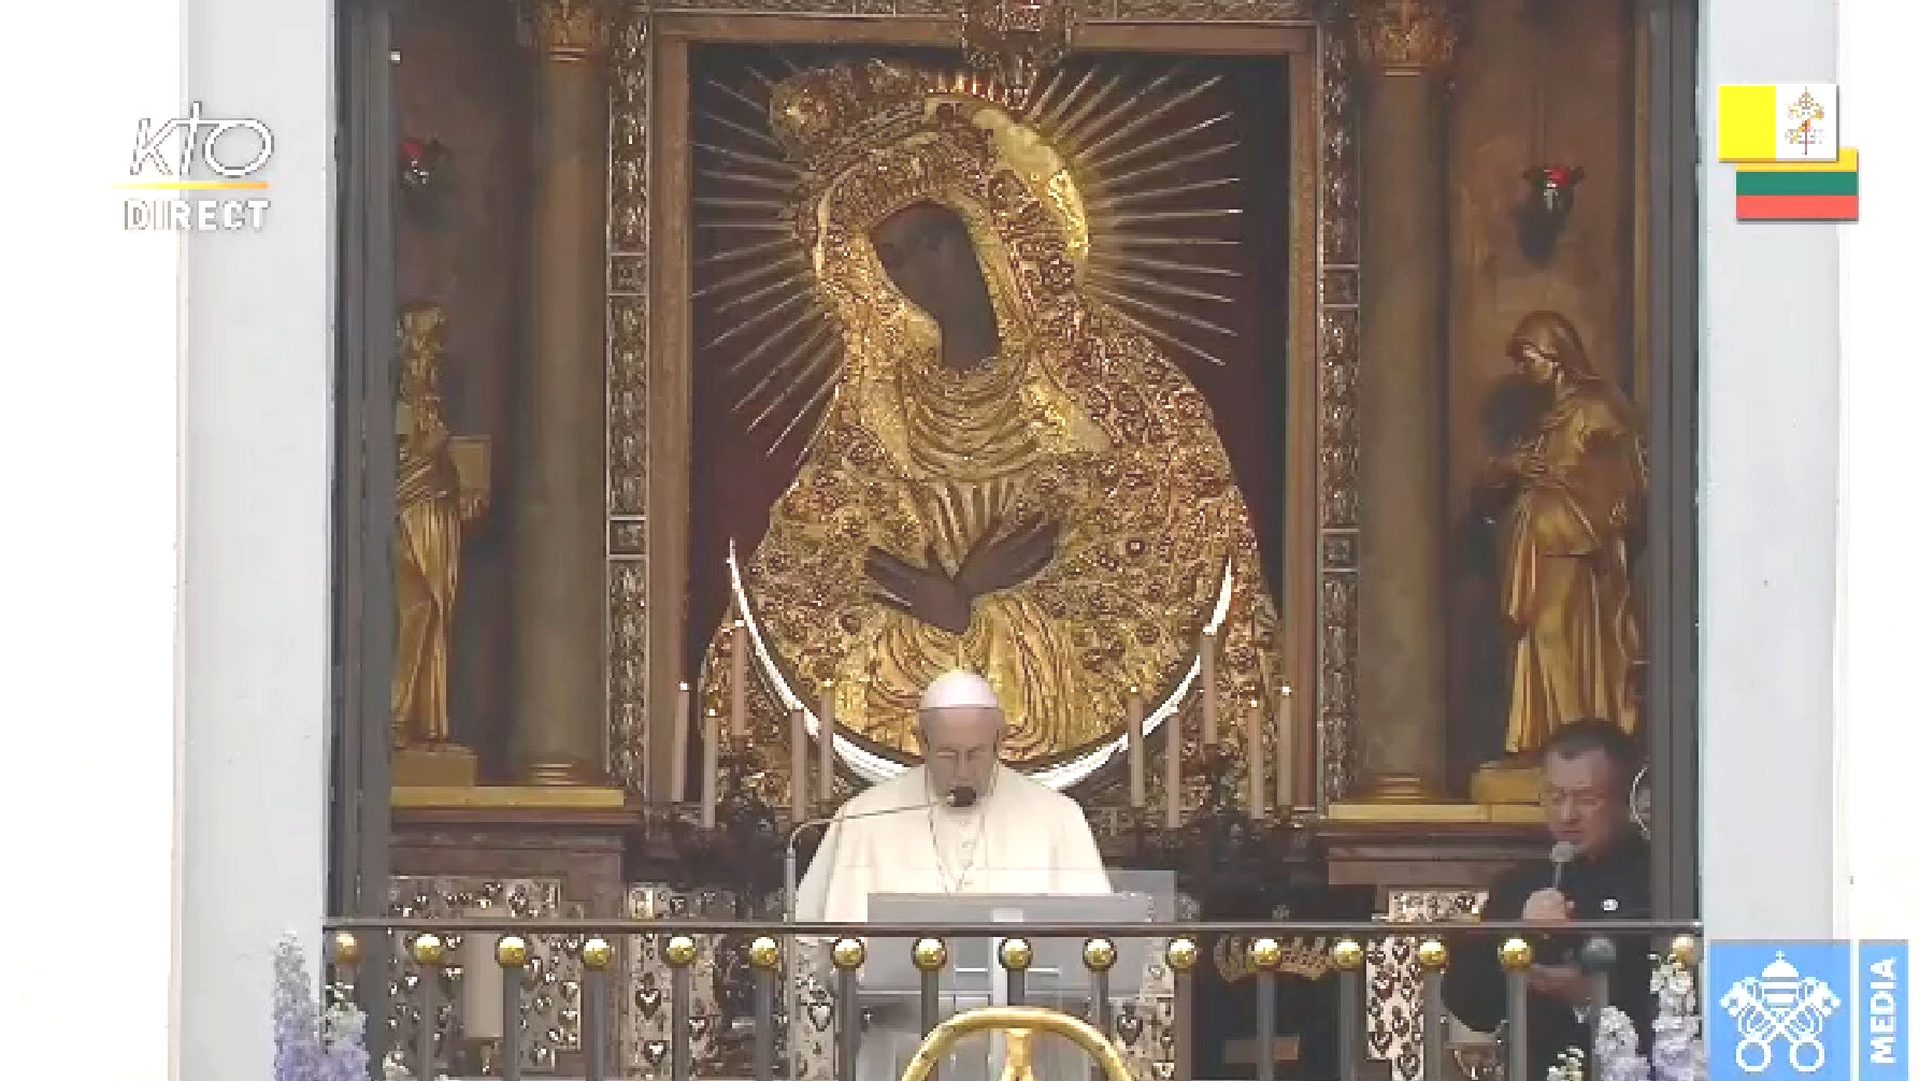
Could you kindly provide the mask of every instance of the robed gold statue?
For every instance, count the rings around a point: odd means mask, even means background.
[[[443,418],[440,382],[446,316],[439,306],[419,305],[405,309],[400,318],[400,386],[396,422],[398,461],[396,482],[395,575],[397,618],[392,694],[393,744],[403,751],[395,763],[395,783],[473,783],[472,752],[453,745],[449,713],[448,676],[454,605],[458,588],[463,528],[483,513],[488,500],[487,441],[453,436]]]
[[[917,754],[915,706],[926,685],[956,666],[979,672],[994,686],[1007,714],[1006,758],[1039,762],[1112,736],[1122,723],[1129,688],[1166,695],[1192,667],[1204,627],[1226,606],[1218,668],[1223,693],[1279,701],[1279,636],[1249,517],[1205,400],[1175,365],[1129,322],[1078,288],[1089,246],[1088,219],[1068,166],[1037,132],[1016,122],[982,89],[923,72],[877,63],[801,72],[773,90],[773,131],[805,169],[795,204],[795,228],[844,342],[844,371],[793,482],[772,510],[767,534],[743,567],[743,587],[774,662],[809,704],[831,680],[838,722],[882,746]],[[708,650],[706,700],[724,709],[728,668]]]
[[[1505,747],[1520,765],[1562,724],[1584,718],[1607,718],[1631,734],[1639,725],[1638,676],[1644,657],[1628,554],[1630,537],[1641,521],[1649,478],[1644,440],[1634,407],[1593,367],[1573,325],[1557,312],[1535,311],[1521,318],[1509,340],[1508,355],[1523,380],[1542,391],[1545,410],[1524,440],[1488,464],[1480,489],[1492,506],[1505,505],[1501,525],[1500,599],[1511,634],[1512,682]]]

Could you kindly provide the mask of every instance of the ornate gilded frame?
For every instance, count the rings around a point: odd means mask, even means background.
[[[711,0],[684,6],[627,6],[615,17],[609,61],[607,455],[608,761],[627,787],[661,796],[668,747],[650,736],[649,717],[672,717],[683,660],[678,621],[684,610],[689,548],[685,515],[649,515],[650,507],[686,507],[691,490],[687,175],[666,164],[686,160],[687,48],[705,42],[949,45],[957,43],[957,24],[937,0]],[[1076,50],[1291,56],[1308,62],[1292,64],[1289,319],[1287,539],[1281,609],[1296,701],[1312,705],[1296,712],[1295,804],[1318,809],[1350,792],[1355,778],[1355,707],[1358,531],[1357,328],[1359,294],[1358,217],[1350,80],[1354,53],[1343,24],[1315,17],[1310,0],[1082,0]]]

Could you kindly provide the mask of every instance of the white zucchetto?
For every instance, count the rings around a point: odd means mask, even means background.
[[[1000,709],[1000,704],[988,681],[973,673],[955,670],[941,675],[927,687],[919,702],[919,709],[923,711],[953,708],[977,708]]]

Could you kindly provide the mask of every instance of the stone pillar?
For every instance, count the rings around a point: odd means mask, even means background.
[[[1458,35],[1450,0],[1357,0],[1355,10],[1359,49],[1365,66],[1359,135],[1362,293],[1359,332],[1361,371],[1359,402],[1362,529],[1359,568],[1359,719],[1369,798],[1415,800],[1440,796],[1445,757],[1444,566],[1446,429],[1444,372],[1446,233],[1445,80]]]
[[[514,752],[521,779],[540,784],[605,783],[604,590],[605,188],[607,109],[604,63],[607,39],[606,10],[595,0],[528,0],[524,9],[531,43],[537,52],[532,140],[534,191],[530,232],[530,350],[524,359],[514,437],[512,628]]]

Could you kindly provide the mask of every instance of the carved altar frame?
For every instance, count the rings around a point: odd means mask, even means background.
[[[688,174],[669,163],[687,161],[687,62],[690,48],[711,43],[956,46],[958,23],[932,0],[761,0],[757,2],[623,8],[614,24],[609,62],[607,463],[608,757],[629,787],[660,795],[669,751],[647,720],[671,716],[685,659],[681,629],[691,557],[685,509],[691,492],[690,192]],[[1289,135],[1287,456],[1281,609],[1289,680],[1295,692],[1295,804],[1317,810],[1348,792],[1355,777],[1355,696],[1358,526],[1356,394],[1359,267],[1349,77],[1352,48],[1337,23],[1315,20],[1304,0],[1102,0],[1081,3],[1075,51],[1289,57]]]

